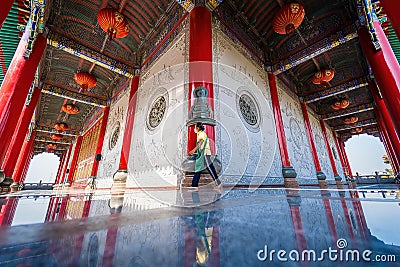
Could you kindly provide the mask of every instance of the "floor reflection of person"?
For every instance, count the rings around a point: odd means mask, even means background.
[[[214,248],[213,235],[214,229],[213,222],[216,217],[213,210],[209,212],[199,213],[194,215],[194,221],[196,232],[196,243],[195,241],[196,249],[195,254],[196,258],[192,265],[193,267],[202,266],[209,266],[211,255]]]
[[[191,186],[197,190],[202,170],[207,169],[214,181],[218,189],[222,189],[222,185],[218,177],[218,175],[212,162],[211,156],[212,156],[210,148],[209,141],[208,137],[204,130],[205,128],[202,122],[198,122],[196,125],[194,130],[197,135],[197,140],[196,147],[189,152],[189,155],[193,155],[197,152],[195,167],[195,173],[193,177],[192,184]]]

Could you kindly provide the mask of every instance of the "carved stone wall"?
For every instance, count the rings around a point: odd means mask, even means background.
[[[322,171],[324,172],[327,178],[327,180],[334,180],[334,176],[332,168],[330,162],[327,150],[322,132],[321,126],[318,119],[316,118],[311,114],[309,114],[310,122],[312,128],[317,152],[320,162]],[[327,131],[329,131],[328,129],[327,127]]]
[[[102,158],[100,162],[98,171],[97,180],[97,188],[110,188],[112,184],[113,180],[112,178],[114,173],[118,168],[124,133],[125,129],[127,108],[129,104],[129,90],[128,90],[119,96],[117,101],[112,104],[110,108],[109,118],[107,124],[104,140],[102,151]]]
[[[138,94],[128,167],[129,171],[127,186],[178,186],[181,175],[180,166],[186,154],[186,124],[188,108],[185,80],[187,68],[184,64],[187,52],[186,35],[184,31],[163,55],[158,58],[149,68],[142,72]]]
[[[297,178],[299,183],[317,183],[316,171],[315,168],[310,147],[300,103],[298,99],[291,96],[285,92],[281,88],[278,92],[281,107],[281,111],[285,132],[290,160],[291,164],[297,172]]]
[[[213,27],[213,66],[215,106],[215,118],[217,122],[216,132],[217,154],[222,162],[223,170],[221,178],[225,184],[248,184],[257,185],[265,183],[282,183],[281,169],[273,168],[271,173],[271,167],[276,159],[277,142],[268,86],[265,71],[250,59],[239,45],[232,43],[230,39],[216,27]]]

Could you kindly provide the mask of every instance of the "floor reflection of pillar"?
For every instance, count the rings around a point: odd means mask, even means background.
[[[357,199],[356,201],[358,208],[358,210],[360,218],[363,228],[364,235],[367,241],[369,241],[370,237],[370,235],[369,231],[365,217],[361,203],[361,201],[359,199],[358,191],[356,191],[354,192]]]
[[[358,195],[355,195],[355,193],[351,191],[350,192],[351,199],[355,214],[356,214],[357,224],[358,222],[358,227],[360,230],[360,234],[363,240],[367,240],[365,231],[361,217],[361,216],[358,204],[355,198],[358,198]]]
[[[55,212],[55,208],[57,205],[56,198],[51,197],[49,201],[48,207],[45,218],[45,222],[51,221],[51,219],[53,215]]]
[[[340,196],[341,203],[343,210],[346,222],[347,227],[353,246],[356,246],[355,238],[353,229],[351,221],[349,214],[348,208],[344,197],[345,195],[345,193],[343,192],[339,192]]]
[[[63,221],[65,219],[67,203],[68,203],[68,198],[62,198],[62,200],[60,206],[60,207],[57,218],[54,218],[58,221]]]
[[[124,200],[124,196],[126,188],[126,182],[121,182],[115,181],[111,188],[111,196],[109,204],[110,210],[110,217],[118,217],[122,210]],[[113,264],[118,233],[118,227],[112,227],[108,228],[106,236],[106,242],[103,254],[102,265],[103,267],[109,266],[113,266]]]
[[[106,242],[104,251],[103,255],[102,266],[106,267],[107,266],[113,266],[113,262],[114,258],[116,241],[117,240],[118,228],[109,228],[107,231]]]
[[[303,251],[303,250],[307,249],[306,239],[305,237],[300,210],[301,198],[298,191],[296,190],[286,190],[288,204],[289,204],[292,222],[295,235],[296,243],[299,251]]]
[[[82,251],[82,247],[85,234],[81,234],[77,236],[75,240],[75,244],[72,263],[73,266],[79,266],[80,264],[80,259]],[[89,195],[85,201],[83,209],[81,218],[87,218],[89,214],[91,203],[91,195]]]
[[[184,262],[184,267],[193,267],[193,263],[196,262],[196,244],[195,239],[196,233],[196,229],[191,227],[185,227],[184,230],[184,256],[183,254]]]
[[[335,224],[335,220],[333,216],[332,209],[330,203],[330,199],[327,197],[331,194],[328,192],[324,194],[321,194],[323,198],[324,207],[327,218],[328,224],[330,231],[332,239],[332,243],[335,244],[338,238],[338,237]]]

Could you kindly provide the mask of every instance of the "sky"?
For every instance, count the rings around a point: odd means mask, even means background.
[[[376,171],[383,171],[387,168],[391,168],[390,165],[383,163],[382,156],[386,153],[384,147],[379,138],[371,136],[366,134],[360,135],[355,135],[345,143],[345,147],[350,163],[351,168],[354,176],[358,171],[360,175],[367,174],[372,174]]]
[[[347,153],[353,173],[359,172],[359,174],[372,174],[376,171],[383,171],[391,166],[383,163],[382,155],[386,153],[382,144],[378,138],[364,134],[354,136],[345,143]],[[59,158],[53,154],[49,153],[44,153],[34,157],[31,162],[25,182],[27,183],[32,182],[38,182],[40,179],[43,182],[54,182],[57,173],[59,162]]]
[[[29,167],[26,179],[25,178],[25,183],[39,182],[41,179],[43,183],[46,182],[54,182],[57,173],[59,162],[59,158],[55,155],[51,153],[43,153],[35,156],[32,160]]]

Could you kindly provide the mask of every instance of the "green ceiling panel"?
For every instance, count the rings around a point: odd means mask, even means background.
[[[390,43],[399,64],[400,64],[400,43],[398,38],[392,26],[390,25],[388,29],[388,37],[389,43]]]
[[[15,2],[0,31],[0,41],[4,58],[4,63],[7,69],[9,66],[14,55],[16,49],[18,45],[20,37],[20,32],[17,27],[18,25],[18,15],[17,2]],[[0,67],[0,85],[5,77],[4,76],[3,72]],[[4,64],[0,61],[0,65]]]

